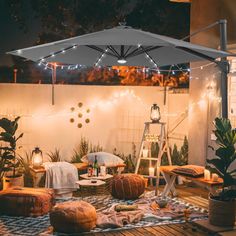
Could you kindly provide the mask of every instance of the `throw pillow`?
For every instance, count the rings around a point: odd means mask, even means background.
[[[95,156],[97,156],[97,161],[99,166],[104,165],[108,167],[111,167],[119,165],[124,164],[124,161],[119,157],[113,154],[105,152],[96,152],[94,153],[90,153],[82,157],[82,162],[90,164],[93,164],[95,159]]]

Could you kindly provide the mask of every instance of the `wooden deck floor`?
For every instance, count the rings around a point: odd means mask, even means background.
[[[199,235],[206,236],[210,234],[208,233],[196,228],[195,226],[190,223],[185,223],[187,224],[175,224],[150,227],[145,227],[126,230],[122,230],[98,233],[89,233],[85,235],[92,236],[146,236],[201,236]],[[180,198],[186,199],[186,198],[191,200],[191,197],[195,197],[192,199],[195,199],[193,203],[196,204],[198,203],[200,207],[207,207],[206,203],[198,201],[198,199],[196,200],[196,196],[207,199],[208,197],[208,191],[205,190],[197,187],[182,186],[178,186],[178,193]]]

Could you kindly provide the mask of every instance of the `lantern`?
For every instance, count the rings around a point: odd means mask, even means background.
[[[158,104],[153,104],[151,108],[151,110],[150,119],[151,119],[153,123],[158,123],[161,118],[160,114],[160,110],[159,106],[156,105]]]
[[[32,152],[32,160],[33,166],[34,168],[38,168],[42,166],[43,161],[43,157],[42,152],[39,148],[40,147],[36,147]]]

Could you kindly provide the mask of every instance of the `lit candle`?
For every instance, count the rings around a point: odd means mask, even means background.
[[[149,167],[149,176],[154,176],[154,171],[155,173],[154,167]]]
[[[209,170],[205,169],[204,172],[204,179],[208,181],[211,179],[211,175]]]
[[[218,177],[220,177],[215,173],[213,173],[212,176],[212,181],[217,182],[218,181]]]

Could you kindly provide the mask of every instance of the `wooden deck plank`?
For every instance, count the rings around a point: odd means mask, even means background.
[[[152,233],[157,236],[164,236],[164,234],[162,233],[157,231],[151,227],[145,227],[145,230]]]
[[[137,227],[137,231],[138,231],[144,235],[147,236],[155,236],[156,234],[147,230],[146,228],[142,227],[138,228]]]
[[[182,225],[176,224],[172,224],[170,225],[169,226],[169,227],[174,229],[180,233],[184,236],[187,236],[187,232],[182,228]]]
[[[143,236],[143,233],[139,232],[135,227],[134,229],[130,229],[128,232],[132,234],[134,236]]]
[[[161,226],[153,226],[155,227],[151,227],[153,228],[158,232],[160,232],[165,235],[172,236],[176,236],[176,235],[170,232]]]
[[[181,236],[183,235],[174,229],[170,227],[168,226],[170,225],[164,225],[160,227],[163,229],[164,229],[170,233],[168,234],[171,234],[177,236]]]
[[[134,234],[133,234],[128,230],[122,230],[121,232],[123,236],[134,236]]]

